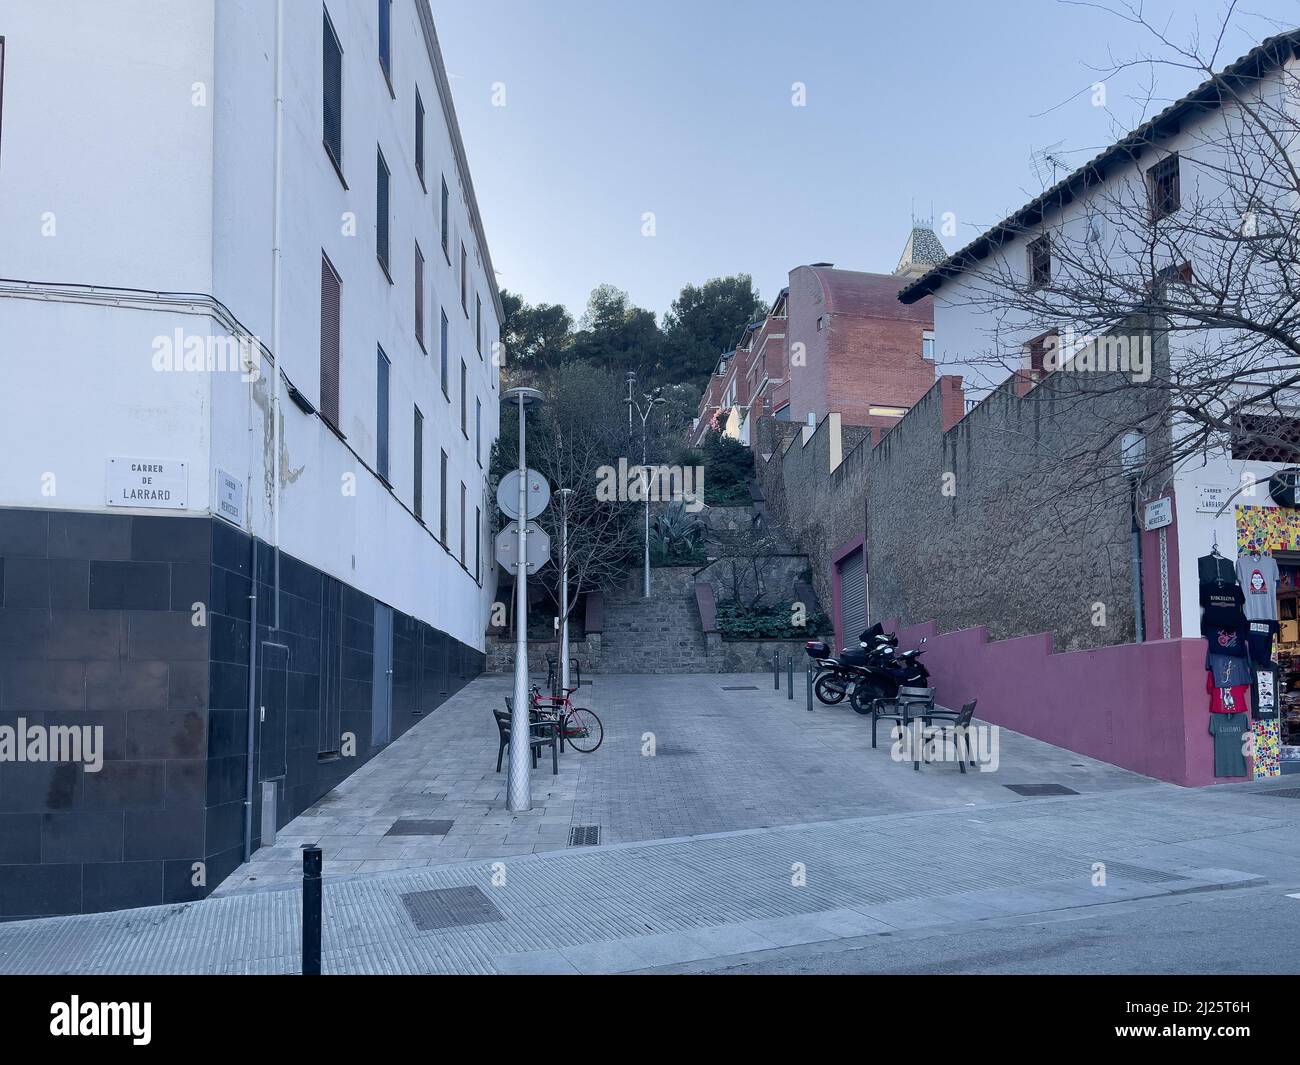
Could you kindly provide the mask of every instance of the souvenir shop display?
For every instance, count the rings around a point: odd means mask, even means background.
[[[1245,754],[1248,736],[1253,732],[1249,711],[1257,698],[1255,664],[1272,665],[1264,650],[1262,632],[1249,628],[1252,619],[1262,623],[1276,619],[1277,568],[1270,557],[1267,564],[1246,555],[1234,562],[1221,555],[1216,542],[1209,554],[1198,559],[1198,574],[1200,579],[1201,631],[1207,642],[1206,687],[1209,698],[1208,730],[1213,739],[1215,777],[1244,777],[1250,773]],[[1271,604],[1262,602],[1263,589],[1267,589]]]

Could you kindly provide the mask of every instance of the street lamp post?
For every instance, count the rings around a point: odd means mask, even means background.
[[[531,761],[529,711],[527,627],[527,524],[526,410],[541,403],[542,393],[534,388],[518,387],[504,392],[502,400],[518,404],[519,432],[518,457],[519,461],[518,526],[516,573],[516,642],[514,696],[511,716],[507,805],[512,812],[528,811],[531,807]]]
[[[570,488],[559,489],[561,526],[561,570],[560,593],[561,626],[559,655],[560,659],[559,671],[562,689],[567,690],[570,684],[569,623],[568,575],[568,513],[569,499],[574,490]]]
[[[647,464],[647,424],[649,415],[657,405],[667,402],[661,395],[662,388],[657,388],[651,393],[642,395],[646,405],[644,409],[633,397],[633,386],[635,382],[635,373],[629,370],[627,375],[628,391],[627,403],[629,412],[629,433],[631,432],[632,412],[634,407],[641,420],[642,430],[642,455],[641,472],[644,500],[644,537],[643,598],[650,598],[651,592],[649,534],[650,526],[650,476]]]

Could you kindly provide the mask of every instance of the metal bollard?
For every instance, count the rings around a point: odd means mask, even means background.
[[[807,712],[813,712],[814,683],[813,680],[813,668],[811,662],[807,666],[806,676],[807,680],[806,690],[807,688]]]
[[[792,652],[787,655],[787,699],[793,701],[793,681],[794,671],[793,667],[794,657]]]
[[[779,650],[773,652],[773,664],[774,686],[774,690],[779,691],[779,682],[780,678],[779,669]]]
[[[302,975],[321,975],[322,911],[322,852],[320,847],[308,844],[303,846],[302,945]]]

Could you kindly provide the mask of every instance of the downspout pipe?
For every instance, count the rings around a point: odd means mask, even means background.
[[[256,726],[258,719],[257,695],[258,599],[258,540],[254,534],[251,539],[250,643],[247,721],[246,766],[246,780],[244,806],[243,861],[247,864],[251,859],[252,855],[254,792],[255,782],[255,750]]]

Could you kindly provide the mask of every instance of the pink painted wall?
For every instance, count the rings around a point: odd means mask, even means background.
[[[1213,777],[1213,739],[1208,733],[1208,697],[1205,691],[1205,643],[1200,640],[1171,639],[1054,654],[1049,633],[989,643],[984,627],[937,635],[933,622],[902,629],[888,619],[885,630],[897,632],[902,649],[914,648],[926,636],[925,657],[940,704],[954,708],[978,698],[977,720],[1005,727],[1105,762],[1180,785],[1195,786],[1247,779]]]

